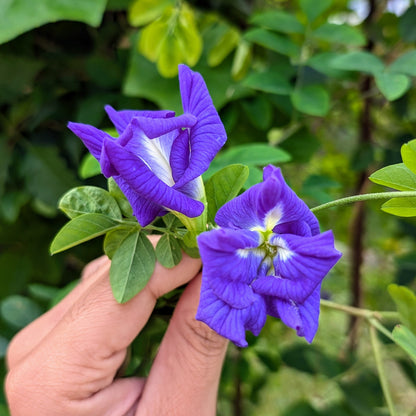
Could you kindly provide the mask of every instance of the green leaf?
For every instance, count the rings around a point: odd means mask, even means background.
[[[371,53],[364,51],[354,51],[341,54],[337,57],[333,59],[331,64],[333,68],[349,71],[357,71],[366,73],[375,74],[382,72],[384,69],[384,64],[378,57]]]
[[[155,265],[156,260],[155,253],[153,246],[144,232],[137,232],[130,235],[124,240],[113,256],[110,271],[110,282],[115,299],[120,303],[125,303],[131,299],[144,288],[152,275]]]
[[[294,14],[292,14],[279,10],[273,11],[268,11],[256,14],[250,19],[250,23],[269,29],[279,32],[286,33],[304,33],[305,29],[303,25],[299,21]]]
[[[0,16],[0,43],[6,42],[25,32],[50,22],[55,22],[61,20],[70,20],[83,22],[95,27],[100,24],[105,8],[107,0],[96,0],[92,1],[78,0],[37,0],[35,8],[32,1],[28,0],[22,0],[6,1],[5,6],[3,1],[2,10]]]
[[[252,57],[252,44],[248,42],[241,38],[235,53],[233,61],[231,71],[232,78],[236,81],[241,80],[245,76],[251,65]]]
[[[162,15],[166,8],[170,6],[174,6],[174,0],[135,0],[130,6],[128,10],[128,20],[130,25],[135,26],[139,26],[147,24],[152,22],[156,19]]]
[[[273,108],[270,102],[265,94],[259,94],[247,100],[242,100],[242,106],[244,110],[245,115],[252,125],[259,129],[263,130],[267,130],[270,126],[273,120]]]
[[[300,52],[300,47],[287,37],[276,34],[265,29],[257,28],[248,30],[244,35],[244,38],[249,41],[281,54],[286,55],[291,57],[295,57],[299,56]]]
[[[24,327],[41,315],[43,311],[38,304],[29,298],[18,295],[14,295],[5,299],[1,302],[0,313],[2,317],[5,321],[16,329],[20,329]]]
[[[318,39],[331,43],[336,43],[355,46],[364,46],[366,43],[366,39],[365,37],[358,28],[344,24],[325,23],[313,31],[313,36]]]
[[[396,325],[393,330],[392,335],[396,343],[406,351],[409,355],[412,360],[416,363],[416,335],[405,326],[403,325]]]
[[[416,50],[412,50],[397,58],[389,67],[389,72],[394,72],[406,74],[410,76],[416,76]]]
[[[236,197],[246,181],[248,177],[249,173],[248,167],[240,164],[235,164],[226,167],[213,175],[206,183],[205,188],[208,206],[208,221],[215,224],[215,216],[219,208],[223,206],[227,202]]]
[[[239,164],[251,166],[264,166],[271,163],[275,163],[275,164],[287,162],[291,160],[291,158],[289,154],[281,149],[269,145],[264,143],[253,143],[249,144],[233,146],[229,149],[222,152],[212,161],[207,175],[203,175],[207,178],[210,174],[231,164]]]
[[[92,186],[83,186],[81,187],[73,188],[64,195],[59,202],[59,208],[71,219],[83,214],[90,213],[99,213],[118,220],[122,220],[122,215],[117,202],[113,196],[107,191],[101,188]]]
[[[323,86],[317,85],[309,85],[296,88],[291,95],[291,100],[295,108],[300,111],[307,114],[317,116],[324,116],[328,113],[330,106],[330,102],[329,95],[327,91]]]
[[[395,303],[400,316],[401,322],[407,326],[414,332],[416,332],[416,296],[411,290],[404,286],[400,286],[396,284],[390,284],[388,287],[388,291],[390,295]]]
[[[140,228],[139,226],[135,227],[127,226],[122,226],[114,230],[107,232],[104,239],[103,248],[106,255],[111,259],[112,259],[115,253],[123,242],[131,233],[139,230]]]
[[[108,180],[108,189],[111,196],[116,200],[121,212],[124,216],[128,218],[133,216],[133,211],[131,206],[128,200],[115,181],[111,176]]]
[[[34,197],[39,199],[46,204],[55,207],[60,197],[69,189],[77,186],[77,181],[72,171],[68,169],[64,160],[59,156],[57,147],[47,146],[33,146],[28,143],[27,148],[28,152],[23,164],[23,172],[25,176],[26,186],[28,190]]]
[[[200,255],[199,250],[197,246],[193,247],[189,247],[188,244],[187,246],[183,240],[179,240],[179,243],[182,249],[186,254],[192,258],[200,258]]]
[[[409,191],[416,190],[416,175],[406,167],[404,163],[400,163],[398,164],[390,165],[380,169],[373,173],[369,178],[372,182],[402,191]]]
[[[382,93],[389,101],[393,101],[404,95],[411,85],[411,82],[408,76],[402,74],[387,72],[381,72],[375,75],[375,81],[377,86]]]
[[[94,176],[101,174],[101,167],[98,161],[89,153],[85,155],[85,156],[82,160],[79,169],[79,174],[82,179],[87,179]]]
[[[334,52],[324,52],[315,54],[307,61],[307,65],[320,72],[328,76],[336,78],[345,78],[349,75],[352,75],[347,71],[340,70],[332,66],[333,60],[338,57],[342,54]]]
[[[320,1],[312,0],[299,0],[299,3],[302,10],[306,15],[309,21],[310,22],[314,21],[317,17],[324,13],[330,6],[332,4],[332,0],[318,0]]]
[[[413,174],[416,174],[416,139],[412,140],[405,144],[401,147],[401,153],[402,159],[407,168],[411,170]]]
[[[37,283],[33,283],[28,286],[28,292],[32,298],[38,301],[43,302],[50,302],[56,295],[59,290],[59,289],[53,286],[46,285]]]
[[[51,244],[50,251],[52,255],[70,248],[104,234],[120,226],[120,222],[102,214],[92,213],[87,213],[74,218],[66,224],[62,228],[55,237]]]
[[[172,268],[177,265],[181,261],[182,257],[182,253],[181,248],[177,239],[171,235],[165,233],[159,240],[156,246],[155,250],[157,259],[162,266],[166,268]]]
[[[381,209],[385,212],[394,215],[402,217],[412,217],[416,216],[416,197],[412,197],[406,198],[401,197],[399,198],[393,198],[388,201],[382,205]]]
[[[236,48],[239,43],[240,37],[239,31],[232,27],[229,27],[227,31],[220,37],[212,49],[208,52],[207,62],[209,66],[214,67],[222,63],[227,56]]]
[[[5,358],[8,347],[9,341],[4,337],[0,335],[0,359],[4,359]],[[1,410],[0,411],[0,416],[2,415]]]
[[[414,5],[409,7],[404,14],[400,16],[399,21],[399,25],[400,37],[405,41],[411,43],[416,42],[416,27],[415,23],[416,19],[416,6]]]
[[[292,87],[287,79],[275,71],[266,71],[268,72],[253,73],[249,75],[244,79],[243,84],[245,86],[253,89],[270,93],[274,94],[285,95],[289,95],[292,91]]]

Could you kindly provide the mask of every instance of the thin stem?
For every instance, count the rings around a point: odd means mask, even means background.
[[[376,330],[374,326],[370,324],[370,336],[374,354],[376,365],[378,372],[380,382],[390,415],[391,416],[397,416],[392,398],[390,390],[384,368],[383,364],[383,360],[381,354],[381,349]]]
[[[389,319],[398,320],[399,316],[397,312],[393,311],[376,311],[354,307],[352,306],[340,304],[327,300],[321,299],[321,305],[328,308],[337,310],[342,311],[354,316],[361,317],[365,318],[369,320],[374,320],[378,323],[377,319]]]
[[[315,207],[310,210],[315,213],[319,211],[337,206],[342,206],[361,201],[378,200],[388,199],[393,198],[416,197],[416,191],[394,191],[392,192],[387,192],[364,194],[356,195],[335,200]]]

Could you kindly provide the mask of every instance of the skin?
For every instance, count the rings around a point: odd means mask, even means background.
[[[109,282],[110,261],[103,256],[85,267],[80,284],[60,303],[21,331],[11,341],[8,351],[7,360],[9,371],[6,381],[6,392],[12,416],[148,416],[152,415],[187,416],[191,415],[210,416],[215,415],[217,394],[221,370],[228,342],[201,322],[195,320],[201,282],[200,261],[184,255],[181,263],[173,269],[166,269],[158,264],[147,286],[133,299],[125,304],[118,304],[113,298]],[[177,305],[149,375],[147,379],[133,378],[115,378],[117,371],[125,359],[127,348],[149,319],[158,297],[189,281],[189,283]],[[158,237],[152,237],[154,245]]]

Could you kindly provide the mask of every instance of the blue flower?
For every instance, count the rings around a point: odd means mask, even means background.
[[[176,117],[173,111],[139,111],[129,110],[117,111],[106,105],[106,112],[120,135],[117,139],[92,126],[78,123],[69,123],[68,127],[81,139],[90,152],[100,163],[103,174],[107,177],[113,177],[131,204],[134,214],[141,225],[146,226],[158,216],[162,216],[168,211],[177,211],[189,217],[197,217],[204,211],[204,204],[200,201],[204,193],[201,175],[208,168],[211,161],[226,141],[226,133],[201,75],[192,71],[186,65],[179,65],[179,84],[184,114]]]
[[[198,244],[203,264],[203,275],[200,302],[197,313],[197,319],[203,321],[213,329],[239,346],[247,346],[245,331],[249,330],[257,336],[266,321],[267,314],[279,318],[288,326],[294,329],[310,343],[313,339],[318,327],[321,282],[342,255],[334,247],[334,239],[331,231],[320,233],[318,221],[306,205],[286,184],[279,169],[269,165],[264,170],[264,181],[254,186],[218,210],[215,220],[219,227],[198,236]]]

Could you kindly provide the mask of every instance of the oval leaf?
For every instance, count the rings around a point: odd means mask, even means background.
[[[110,193],[103,189],[98,187],[88,186],[83,186],[81,187],[73,188],[64,195],[59,202],[59,208],[71,219],[83,214],[90,213],[97,213],[105,215],[111,218],[118,219],[122,218],[121,212],[117,202]]]
[[[20,329],[24,327],[41,315],[43,312],[39,305],[29,298],[18,295],[14,295],[7,298],[2,301],[0,310],[2,318],[9,324],[15,328]]]
[[[416,50],[412,50],[402,55],[393,62],[389,67],[389,72],[396,72],[401,73],[412,76],[416,76]]]
[[[382,205],[381,209],[386,212],[390,214],[402,217],[412,217],[416,216],[416,197],[401,197],[399,198],[395,198],[391,199]]]
[[[126,227],[122,226],[118,228],[107,233],[104,239],[103,248],[106,255],[111,259],[124,240],[133,232],[138,230],[141,227]]]
[[[400,286],[396,284],[390,284],[388,287],[388,291],[390,295],[395,303],[400,316],[401,321],[407,326],[414,332],[416,333],[416,295],[408,288],[404,286]]]
[[[157,244],[155,250],[157,259],[162,266],[168,268],[172,268],[177,265],[181,261],[182,257],[182,252],[178,240],[171,235],[165,233],[160,239]]]
[[[309,21],[312,22],[329,8],[332,2],[332,0],[322,0],[318,1],[314,0],[299,0],[299,3],[302,10],[306,15]]]
[[[380,169],[373,173],[369,178],[373,182],[377,184],[383,185],[397,190],[403,191],[416,190],[416,176],[403,162],[398,164],[390,165]]]
[[[211,223],[215,223],[215,216],[219,208],[223,206],[227,202],[236,197],[246,181],[248,177],[249,173],[248,167],[240,164],[234,164],[226,167],[213,175],[206,183],[205,188],[208,206],[208,219]]]
[[[154,270],[156,260],[154,248],[147,236],[142,232],[138,232],[129,235],[122,243],[113,256],[110,271],[110,282],[115,299],[120,303],[125,303],[131,299],[145,287],[151,276]]]
[[[294,14],[289,13],[279,10],[270,11],[259,13],[255,15],[250,19],[250,23],[255,24],[262,27],[276,31],[284,33],[304,33],[305,29],[303,25],[299,21]]]
[[[389,101],[393,101],[397,99],[403,95],[409,88],[411,84],[410,79],[405,75],[396,73],[382,72],[375,76],[376,85],[382,93]]]
[[[306,114],[317,116],[325,116],[329,110],[330,104],[328,91],[324,87],[317,85],[309,85],[301,87],[295,89],[291,95],[291,99],[293,104],[296,109]]]
[[[402,159],[406,167],[411,170],[413,174],[416,174],[416,140],[412,140],[401,147],[401,153]]]
[[[406,326],[402,325],[396,325],[392,333],[394,341],[407,352],[412,360],[416,363],[416,335],[409,330]]]
[[[346,24],[341,24],[325,23],[319,27],[313,32],[313,36],[320,40],[323,40],[327,42],[343,44],[357,46],[364,46],[366,42],[366,39],[359,29],[355,27],[350,26]]]
[[[68,249],[82,243],[104,234],[109,231],[121,226],[119,222],[105,215],[93,213],[94,214],[84,214],[72,219],[71,221],[64,225],[55,237],[51,244],[50,251],[52,255]]]
[[[383,71],[384,65],[382,61],[377,57],[375,55],[365,51],[355,51],[353,52],[349,52],[340,55],[332,60],[331,65],[333,68],[342,70],[351,71],[356,71],[374,74],[376,74]]]
[[[243,85],[250,88],[274,94],[284,95],[288,95],[292,92],[292,87],[287,79],[286,79],[281,75],[274,71],[267,72],[255,73],[250,74],[243,82]]]

